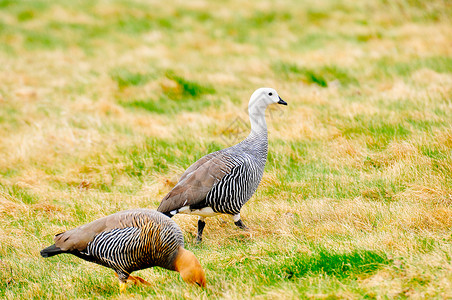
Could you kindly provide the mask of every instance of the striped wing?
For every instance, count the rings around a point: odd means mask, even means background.
[[[151,222],[167,222],[170,227],[174,222],[167,218],[161,214],[151,210],[145,209],[138,209],[134,210],[122,211],[99,219],[92,222],[56,235],[54,239],[55,246],[65,252],[78,251],[83,251],[87,248],[88,244],[94,240],[96,236],[104,232],[109,232],[115,229],[120,229],[130,227],[142,227]]]
[[[81,254],[86,255],[96,262],[109,267],[129,273],[131,269],[139,268],[142,259],[139,257],[141,244],[140,241],[140,237],[141,229],[136,227],[127,227],[125,228],[117,228],[99,233],[92,241],[88,243],[87,248]]]
[[[177,184],[162,200],[157,210],[161,212],[169,212],[187,205],[194,205],[204,200],[211,189],[235,168],[237,164],[225,151],[218,151],[207,155],[197,161],[186,170]]]
[[[172,220],[169,224],[149,223],[139,227],[134,227],[116,228],[110,231],[105,231],[97,235],[92,242],[88,244],[86,251],[80,253],[86,255],[88,259],[117,270],[121,270],[125,273],[129,273],[133,271],[148,267],[157,266],[163,267],[169,269],[173,269],[173,261],[178,251],[179,247],[183,246],[183,237],[180,230],[173,230],[177,227],[172,225]]]

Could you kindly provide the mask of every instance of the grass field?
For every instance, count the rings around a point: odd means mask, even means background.
[[[317,299],[411,299],[452,298],[452,5],[450,1],[387,0],[373,1],[330,0],[312,1],[136,1],[26,1],[0,0],[0,299],[76,298],[241,299],[245,298],[280,299],[310,298]],[[250,94],[260,86],[274,87],[289,105],[268,110],[269,154],[264,177],[257,192],[242,210],[242,219],[251,229],[248,233],[235,227],[229,216],[208,219],[202,245],[195,244],[196,216],[174,216],[185,234],[186,248],[194,252],[206,270],[208,287],[204,289],[185,284],[177,273],[157,268],[136,272],[155,285],[151,287],[132,286],[121,296],[113,271],[65,254],[44,260],[38,250],[51,244],[55,234],[120,210],[141,207],[155,208],[188,166],[203,155],[228,146],[247,134],[249,124],[246,109]]]

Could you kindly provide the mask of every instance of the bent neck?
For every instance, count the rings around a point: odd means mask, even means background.
[[[206,283],[204,270],[202,268],[198,260],[192,252],[186,250],[182,247],[180,247],[174,263],[174,270],[180,273],[181,276],[184,281],[190,283],[196,283],[204,287],[205,287]]]
[[[174,270],[178,272],[186,268],[189,263],[189,255],[190,257],[189,251],[186,250],[182,247],[181,246],[178,250],[177,256],[175,257],[174,266]]]
[[[192,252],[187,250],[182,247],[178,248],[178,253],[175,259],[174,264],[174,270],[182,274],[185,271],[189,270],[193,268],[200,267],[199,261],[197,259]]]

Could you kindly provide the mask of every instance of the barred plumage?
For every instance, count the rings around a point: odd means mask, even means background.
[[[221,213],[233,215],[235,224],[243,229],[247,228],[240,219],[240,211],[243,205],[249,200],[256,190],[262,178],[268,152],[268,145],[267,128],[265,120],[265,110],[268,105],[274,103],[288,105],[278,95],[274,89],[268,88],[262,88],[255,91],[251,97],[248,107],[251,125],[251,132],[247,138],[236,145],[204,156],[187,169],[175,187],[164,197],[157,210],[171,217],[178,213],[185,213],[199,215],[197,240],[201,242],[203,229],[205,225],[205,218]]]
[[[223,177],[206,195],[205,204],[213,209],[214,212],[235,215],[239,213],[242,206],[249,200],[256,190],[262,178],[267,156],[268,145],[266,132],[254,133],[249,136],[245,140],[233,147],[218,151],[224,153],[224,158],[226,162],[230,167],[230,172]]]
[[[62,253],[69,253],[84,259],[113,269],[117,274],[123,291],[127,279],[147,283],[141,278],[130,276],[131,272],[142,269],[157,266],[167,269],[178,271],[182,274],[187,269],[195,269],[197,274],[194,278],[184,278],[184,280],[205,286],[205,280],[204,273],[199,263],[192,253],[184,249],[184,242],[182,232],[174,221],[160,213],[150,209],[134,209],[120,212],[110,215],[87,224],[59,234],[55,236],[55,244],[40,251],[43,257],[48,257]]]

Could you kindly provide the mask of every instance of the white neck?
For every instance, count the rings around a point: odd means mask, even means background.
[[[256,133],[261,132],[265,132],[267,131],[267,127],[265,117],[265,112],[266,106],[252,105],[249,109],[249,114],[251,125],[251,131]]]

